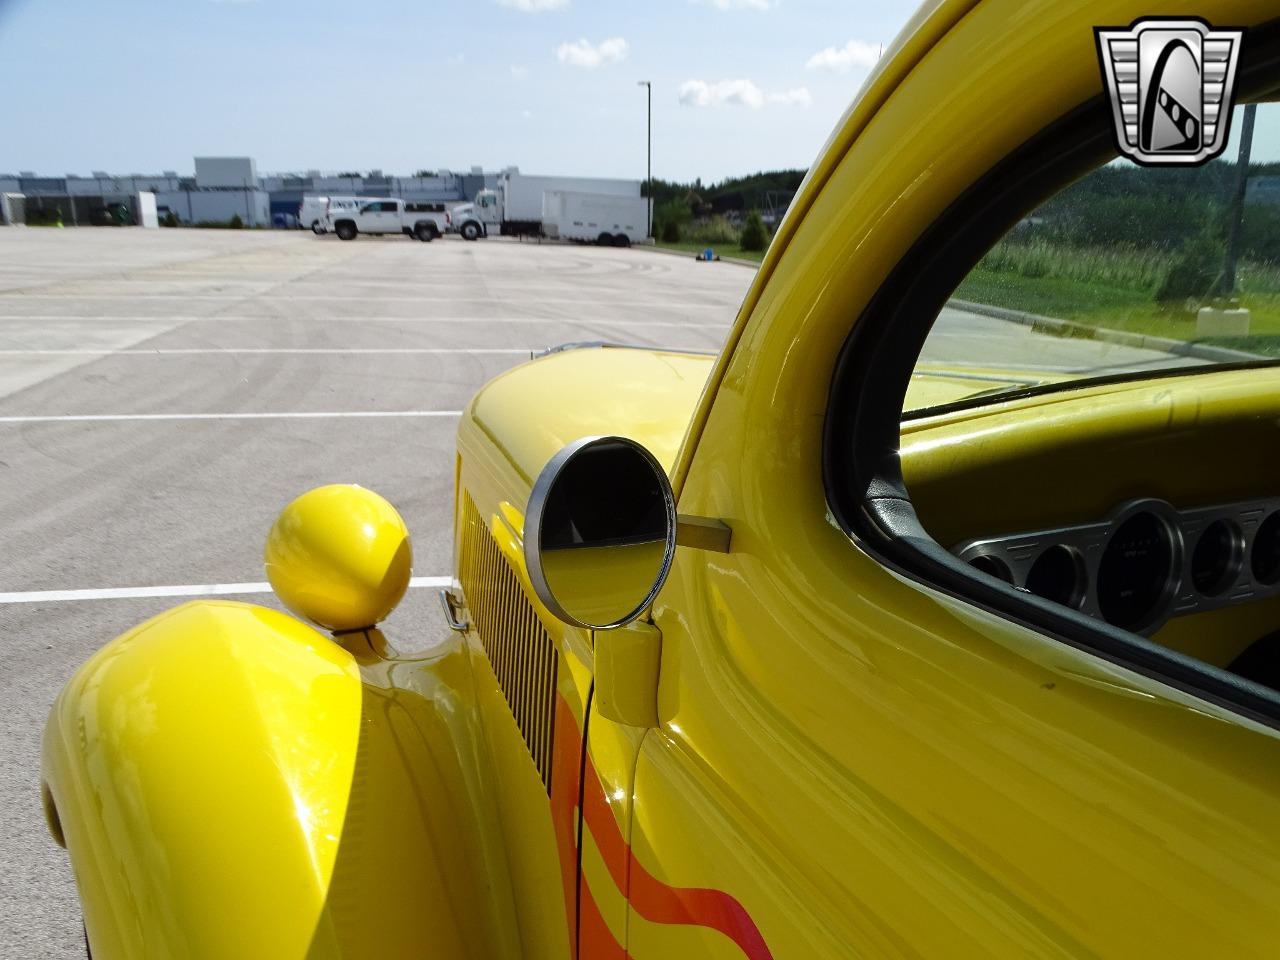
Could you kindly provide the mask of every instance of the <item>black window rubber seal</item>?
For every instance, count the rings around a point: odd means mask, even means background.
[[[979,259],[1036,205],[1116,156],[1109,102],[1100,95],[1067,112],[1006,157],[957,198],[904,255],[869,302],[842,347],[835,366],[824,424],[822,471],[828,506],[841,529],[877,562],[901,576],[1271,728],[1280,729],[1280,693],[1101,621],[1035,596],[976,572],[932,539],[919,522],[901,474],[899,454],[903,402],[917,358],[942,306]],[[1243,51],[1249,58],[1238,74],[1239,102],[1256,98],[1280,83],[1280,19],[1247,31]]]

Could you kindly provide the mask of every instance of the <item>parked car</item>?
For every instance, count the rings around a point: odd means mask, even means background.
[[[406,234],[426,243],[444,234],[449,224],[449,215],[443,203],[406,201],[396,198],[362,199],[353,209],[331,210],[328,216],[328,227],[344,241],[355,239],[358,234]]]
[[[265,571],[289,614],[227,599],[187,603],[142,624],[97,652],[57,697],[44,737],[43,795],[52,835],[68,849],[95,958],[170,957],[796,958],[903,957],[1274,957],[1280,915],[1280,370],[1264,336],[1200,343],[1184,313],[1156,307],[1149,259],[1125,289],[1115,260],[1157,214],[1223,218],[1231,168],[1133,170],[1116,162],[1131,112],[1105,92],[1094,29],[1127,24],[1147,6],[1062,0],[945,0],[925,6],[875,64],[780,225],[719,355],[594,345],[561,348],[497,377],[466,405],[456,433],[453,584],[441,594],[447,641],[401,643],[377,628],[410,584],[412,553],[406,525],[388,502],[357,486],[320,487],[288,505],[267,536]],[[1228,80],[1242,102],[1274,99],[1280,87],[1280,2],[1204,0],[1198,16],[1249,30],[1237,69],[1231,40],[1204,40],[1202,21],[1181,20],[1182,64],[1206,64],[1222,143],[1233,121]],[[1060,230],[1085,222],[1093,244],[1013,248],[999,238],[1047,203]],[[1042,315],[1067,309],[1157,325],[1165,339]],[[1258,145],[1277,143],[1280,105],[1260,107]],[[1244,301],[1269,318],[1269,301],[1250,286]],[[1151,105],[1186,116],[1156,85]],[[1197,288],[1210,312],[1217,269]]]

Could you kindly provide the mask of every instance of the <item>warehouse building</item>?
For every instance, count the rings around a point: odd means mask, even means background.
[[[426,176],[398,177],[376,170],[365,173],[323,174],[317,170],[301,174],[259,175],[252,157],[198,157],[194,159],[195,176],[185,177],[177,173],[113,175],[98,170],[87,176],[46,177],[27,171],[14,174],[0,173],[0,195],[21,196],[27,223],[61,222],[66,225],[102,225],[137,222],[137,197],[140,192],[154,193],[160,219],[172,214],[182,224],[225,223],[237,215],[246,226],[290,225],[304,195],[391,196],[411,200],[459,202],[472,198],[479,190],[496,182],[496,175],[487,175],[476,166],[467,174],[439,171]]]

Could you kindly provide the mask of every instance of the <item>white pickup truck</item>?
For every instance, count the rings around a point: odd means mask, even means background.
[[[404,234],[426,242],[443,235],[451,222],[444,203],[407,201],[395,198],[363,198],[356,209],[334,211],[329,214],[329,227],[342,241],[351,240],[360,234]]]

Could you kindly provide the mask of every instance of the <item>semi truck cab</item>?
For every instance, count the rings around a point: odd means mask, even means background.
[[[459,205],[452,210],[453,227],[466,241],[476,240],[489,234],[491,229],[496,233],[501,230],[503,204],[500,195],[493,190],[483,189],[477,193],[474,202]]]

